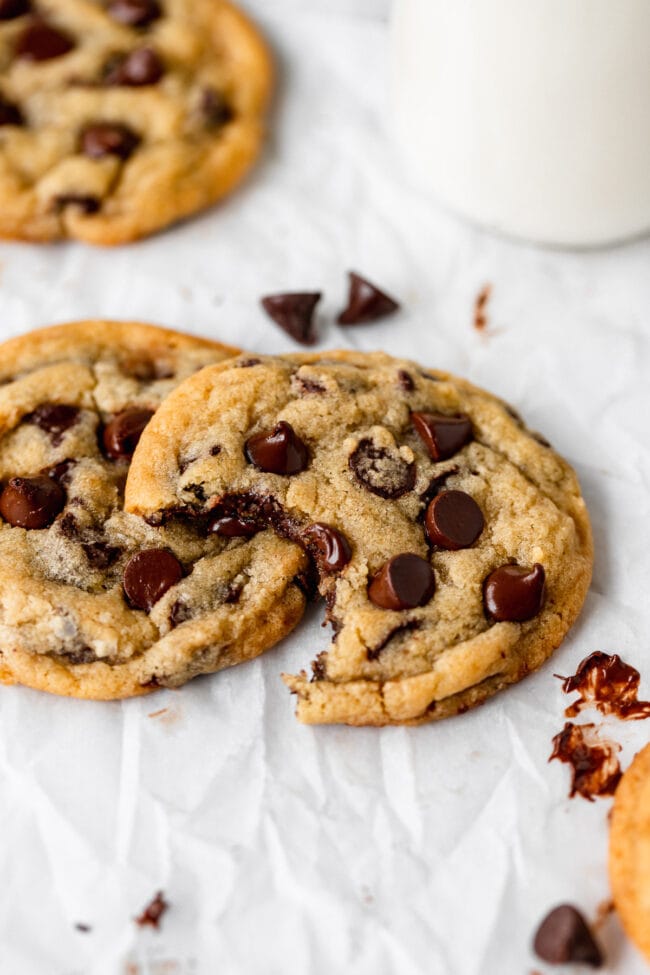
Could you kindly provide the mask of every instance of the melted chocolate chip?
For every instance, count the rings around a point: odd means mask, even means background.
[[[411,620],[399,624],[390,629],[383,639],[376,646],[367,648],[367,660],[372,661],[378,659],[379,655],[388,645],[393,639],[402,633],[409,632],[419,629],[421,625],[420,620]]]
[[[617,654],[611,655],[601,652],[594,652],[581,662],[575,675],[563,679],[562,689],[566,693],[578,692],[579,698],[565,710],[566,717],[574,717],[584,709],[590,707],[595,707],[604,715],[613,714],[624,720],[638,720],[650,717],[650,701],[639,701],[638,696],[641,674],[633,667],[625,663]]]
[[[310,378],[299,376],[292,377],[292,385],[296,385],[296,390],[299,395],[312,394],[323,394],[327,392],[326,387],[320,383]]]
[[[543,920],[534,938],[534,950],[539,958],[551,964],[562,964],[571,963],[586,964],[598,969],[603,963],[603,956],[582,914],[573,905],[565,904],[554,908]]]
[[[66,33],[52,26],[42,19],[34,18],[17,37],[14,50],[16,58],[27,61],[40,62],[57,58],[70,52],[75,46],[74,40]]]
[[[30,414],[25,417],[25,422],[33,424],[43,431],[48,433],[54,446],[58,446],[62,442],[64,433],[78,421],[80,411],[77,407],[63,404],[46,403],[41,405]]]
[[[384,498],[396,499],[414,488],[416,477],[416,465],[412,462],[407,462],[401,455],[398,449],[376,446],[372,440],[366,438],[361,440],[349,459],[349,466],[357,479],[370,492]]]
[[[152,900],[135,920],[136,924],[140,926],[151,926],[158,929],[160,925],[160,921],[164,913],[170,908],[164,897],[162,891],[158,891]]]
[[[414,412],[410,416],[414,428],[424,443],[433,461],[440,461],[450,458],[471,440],[473,436],[472,426],[469,417],[464,415],[454,416],[448,416],[441,414]]]
[[[411,375],[406,370],[400,369],[397,374],[397,380],[398,386],[406,392],[412,392],[415,388],[415,383]]]
[[[224,95],[213,88],[207,88],[202,92],[200,107],[201,113],[207,125],[213,128],[220,128],[234,119],[234,113],[232,107],[226,99]]]
[[[314,312],[317,304],[322,297],[321,293],[286,293],[267,296],[261,299],[261,303],[266,312],[273,320],[277,324],[298,343],[305,345],[310,345],[315,343],[317,339],[314,320]]]
[[[175,374],[174,369],[170,363],[159,360],[155,360],[134,354],[133,356],[122,359],[120,363],[120,368],[125,374],[138,380],[143,383],[150,383],[158,380],[172,378]]]
[[[449,478],[453,476],[459,472],[459,468],[455,466],[432,478],[426,488],[420,496],[426,504],[443,491]]]
[[[70,652],[66,652],[61,655],[65,657],[66,663],[77,665],[97,662],[97,656],[94,650],[86,645],[83,645],[75,650]]]
[[[621,778],[621,769],[617,755],[621,746],[614,742],[599,739],[594,724],[575,725],[567,721],[562,731],[553,738],[553,750],[548,761],[558,760],[572,767],[572,780],[569,799],[578,794],[592,802],[596,796],[613,795]]]
[[[126,26],[140,28],[145,27],[161,17],[162,13],[161,7],[157,0],[110,0],[107,7],[108,13],[113,19]]]
[[[302,537],[303,542],[314,558],[320,571],[324,573],[331,573],[340,571],[351,561],[352,552],[349,542],[341,532],[332,526],[324,523],[314,523],[304,530]]]
[[[425,605],[433,596],[435,589],[435,581],[433,572],[428,562],[416,554],[405,553],[396,556],[387,561],[374,577],[368,589],[369,599],[376,605],[382,608],[397,611]]]
[[[102,436],[102,441],[106,455],[113,460],[120,460],[129,459],[133,454],[144,429],[153,415],[153,411],[144,409],[134,409],[118,414],[105,426]]]
[[[57,211],[61,211],[69,207],[73,207],[85,214],[93,214],[99,211],[101,203],[98,197],[92,195],[76,194],[68,193],[70,194],[60,194],[54,198],[54,206]]]
[[[321,651],[314,660],[311,665],[312,669],[312,673],[311,682],[317,682],[326,679],[327,675],[326,663],[327,655],[327,651]]]
[[[450,490],[439,494],[429,503],[425,517],[425,526],[426,534],[431,544],[447,550],[456,550],[469,547],[474,544],[484,529],[484,519],[481,509],[471,496],[462,491]]]
[[[238,368],[249,368],[261,363],[261,361],[259,358],[251,357],[246,357],[237,361],[234,365]]]
[[[192,612],[190,607],[184,602],[180,600],[176,600],[173,604],[170,611],[170,618],[169,616],[170,625],[174,628],[182,623],[187,621],[192,618]]]
[[[504,565],[494,570],[485,580],[483,588],[485,609],[488,615],[496,621],[524,622],[533,618],[540,612],[544,600],[545,590],[545,572],[543,566],[537,563],[530,569],[514,564]]]
[[[0,0],[0,21],[11,20],[24,15],[31,11],[31,5],[30,0]]]
[[[307,601],[311,601],[315,600],[318,594],[318,581],[319,583],[318,573],[313,562],[309,560],[308,566],[302,570],[295,576],[293,581],[303,594]]]
[[[67,539],[77,541],[82,537],[82,532],[75,517],[71,512],[66,512],[59,521],[57,526],[60,533]]]
[[[66,486],[69,484],[71,472],[77,461],[70,459],[66,459],[58,464],[45,468],[39,473],[52,478],[59,483]]]
[[[130,604],[135,608],[150,611],[169,589],[180,581],[183,575],[182,567],[173,554],[163,549],[149,549],[140,552],[130,558],[124,569],[123,584],[125,593]]]
[[[11,525],[28,529],[42,529],[48,527],[64,507],[66,498],[65,493],[58,483],[50,477],[40,475],[32,478],[16,477],[9,481],[0,495],[0,515]]]
[[[349,290],[347,307],[338,316],[338,324],[351,325],[371,322],[396,312],[399,308],[399,304],[392,298],[367,280],[354,272],[349,272]]]
[[[122,548],[115,546],[110,546],[105,542],[99,541],[82,544],[82,549],[90,566],[97,570],[105,570],[115,563],[122,553]]]
[[[245,445],[245,455],[248,461],[263,472],[285,475],[293,475],[305,470],[309,462],[309,451],[305,444],[295,432],[289,423],[281,420],[273,430],[259,433],[248,439]]]
[[[0,98],[0,126],[20,126],[24,124],[24,118],[19,108],[13,103],[1,97]]]
[[[128,159],[140,142],[139,136],[126,125],[119,123],[97,122],[88,126],[82,131],[80,140],[82,152],[87,156],[94,159],[99,159],[109,156],[116,156],[123,160]]]
[[[244,537],[248,538],[253,536],[260,530],[256,524],[252,521],[248,521],[241,517],[228,515],[218,517],[208,523],[207,533],[214,533],[226,538],[239,537]]]
[[[144,47],[132,51],[109,65],[105,74],[104,83],[108,86],[142,87],[157,84],[164,72],[164,67],[159,57],[152,48]]]

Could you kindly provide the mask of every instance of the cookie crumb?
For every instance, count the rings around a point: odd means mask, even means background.
[[[169,709],[165,707],[153,712],[152,712],[147,715],[150,718],[156,718],[161,716],[167,713]]]
[[[485,331],[488,326],[488,319],[486,311],[487,305],[492,293],[493,287],[490,283],[486,283],[478,293],[475,299],[473,325],[477,331]]]

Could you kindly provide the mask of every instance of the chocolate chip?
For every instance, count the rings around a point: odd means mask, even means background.
[[[77,407],[64,404],[44,403],[30,414],[25,417],[25,422],[33,424],[50,435],[53,445],[58,446],[62,441],[64,433],[78,421],[80,411]]]
[[[391,314],[399,310],[399,304],[391,297],[370,282],[354,272],[349,272],[349,290],[347,307],[342,311],[338,317],[339,324],[350,325],[371,322]]]
[[[321,572],[330,573],[339,571],[350,562],[352,555],[351,547],[346,537],[338,530],[330,525],[322,523],[314,523],[303,532],[302,538],[307,548],[313,556]]]
[[[58,523],[58,531],[66,538],[72,540],[77,541],[82,537],[82,532],[75,517],[71,512],[66,512],[62,517]]]
[[[162,13],[161,7],[157,0],[109,0],[107,11],[112,18],[125,26],[136,27],[144,27],[161,17]]]
[[[120,361],[120,368],[125,374],[138,380],[143,383],[150,383],[158,380],[172,378],[175,374],[173,367],[167,362],[155,360],[135,354],[133,356],[124,358]]]
[[[214,128],[219,128],[229,123],[234,117],[233,109],[222,93],[212,88],[205,88],[201,97],[200,110],[207,125]]]
[[[75,42],[68,34],[52,26],[42,19],[33,19],[17,37],[14,50],[15,56],[23,61],[40,62],[53,59],[66,54],[75,47]]]
[[[298,395],[313,394],[323,394],[327,392],[326,387],[320,383],[310,378],[304,377],[299,375],[292,377],[292,386],[296,387],[294,391],[298,393]]]
[[[116,156],[123,160],[128,159],[140,142],[139,136],[126,125],[119,123],[98,122],[88,126],[82,131],[80,140],[82,152],[87,156],[94,159],[99,159],[108,156]]]
[[[214,445],[210,448],[209,452],[209,456],[217,456],[221,453],[222,449],[223,448],[219,445]]]
[[[160,925],[160,920],[163,914],[169,909],[169,905],[164,898],[163,894],[160,890],[135,920],[139,926],[151,926],[158,929]]]
[[[361,440],[349,458],[348,464],[358,481],[370,492],[384,498],[395,499],[413,489],[416,479],[416,467],[414,463],[406,461],[396,448],[376,446],[372,440],[366,438]]]
[[[78,922],[74,926],[76,930],[82,933],[87,933],[91,931],[92,927],[86,923]]]
[[[317,338],[314,321],[314,315],[315,307],[322,297],[321,293],[285,293],[267,296],[261,299],[261,303],[266,312],[273,320],[277,324],[298,343],[305,345],[315,344]]]
[[[159,81],[164,72],[164,67],[159,57],[152,48],[144,47],[132,51],[109,65],[103,82],[108,86],[118,86],[137,87],[153,85]]]
[[[116,415],[104,428],[102,438],[104,449],[108,457],[114,460],[129,459],[133,454],[143,431],[153,415],[153,411],[144,409],[134,409]]]
[[[71,206],[86,214],[93,214],[99,211],[101,204],[100,199],[93,195],[75,194],[70,193],[68,194],[61,194],[55,197],[53,202],[56,210],[61,211],[69,206]]]
[[[563,904],[552,910],[542,922],[534,938],[534,949],[539,958],[552,964],[579,963],[586,964],[596,968],[601,967],[603,963],[603,956],[582,914],[573,905]]]
[[[456,550],[469,547],[474,544],[483,530],[484,520],[481,509],[471,496],[462,491],[448,490],[439,494],[429,503],[425,517],[425,526],[427,537],[432,544],[447,550]]]
[[[516,564],[506,564],[494,570],[485,580],[483,588],[485,608],[489,616],[496,621],[524,622],[533,618],[540,612],[543,603],[545,590],[545,572],[542,564],[536,563],[531,570]]]
[[[245,445],[245,455],[247,460],[263,472],[286,475],[293,475],[305,470],[309,462],[309,452],[307,447],[288,422],[280,421],[273,430],[259,433],[248,439]]]
[[[174,628],[182,623],[187,621],[192,618],[192,612],[189,606],[185,602],[178,600],[173,603],[170,611],[170,615],[169,619],[171,627]]]
[[[416,554],[405,553],[396,556],[387,561],[374,577],[368,589],[368,596],[373,603],[381,608],[398,611],[425,605],[433,596],[435,589],[435,581],[432,569],[428,562]]]
[[[408,392],[415,390],[415,383],[411,375],[406,370],[400,369],[397,374],[397,382],[400,388]]]
[[[140,552],[130,558],[124,569],[123,582],[124,590],[130,604],[134,607],[148,612],[169,589],[180,581],[183,575],[182,567],[173,554],[163,549],[149,549]]]
[[[441,461],[454,455],[473,438],[473,433],[471,421],[466,415],[450,416],[432,413],[414,412],[410,416],[414,428],[424,443],[433,461]]]
[[[249,368],[261,363],[261,361],[259,358],[251,357],[246,357],[238,360],[234,365],[238,368]]]
[[[11,20],[30,12],[31,8],[30,0],[0,0],[0,21]]]
[[[65,662],[75,665],[93,663],[97,661],[97,656],[94,650],[86,645],[82,645],[71,652],[62,653],[61,656],[65,656]]]
[[[65,485],[69,485],[71,471],[77,462],[71,459],[67,459],[59,463],[43,469],[40,473],[53,479],[61,484]]]
[[[204,485],[199,483],[193,483],[186,486],[183,490],[190,493],[200,502],[206,502],[207,497]]]
[[[0,495],[0,514],[11,525],[28,529],[43,529],[51,524],[64,507],[66,498],[65,493],[58,483],[50,477],[40,475],[32,478],[18,477],[12,478],[7,484]]]
[[[0,98],[0,126],[20,126],[24,124],[24,118],[19,108],[13,103],[1,97]]]
[[[238,537],[251,537],[257,533],[259,529],[252,521],[248,521],[241,517],[235,516],[220,516],[208,523],[207,531],[227,538]]]
[[[104,542],[101,541],[82,544],[82,549],[90,566],[95,569],[100,570],[105,570],[115,563],[122,553],[122,548],[115,546],[111,546]]]

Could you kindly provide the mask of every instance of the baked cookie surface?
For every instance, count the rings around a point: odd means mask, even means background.
[[[175,390],[148,427],[136,451],[127,486],[126,509],[164,522],[168,512],[237,521],[256,537],[272,533],[305,549],[312,556],[335,635],[330,648],[315,659],[311,681],[303,674],[284,678],[298,697],[298,715],[303,721],[360,724],[420,723],[466,710],[538,667],[559,644],[580,610],[591,578],[592,544],[588,514],[573,470],[502,402],[460,379],[379,354],[331,353],[247,358],[208,368]]]
[[[617,912],[627,933],[650,963],[650,744],[638,753],[620,781],[615,795],[611,821],[609,856],[609,871],[613,897]]]
[[[238,184],[259,153],[272,79],[270,59],[265,44],[252,24],[228,0],[1,0],[0,5],[0,236],[41,242],[69,237],[107,246],[140,238],[214,203]]]
[[[25,335],[0,347],[0,679],[57,693],[103,700],[141,694],[163,684],[175,686],[192,677],[256,655],[284,634],[300,617],[305,602],[301,590],[291,582],[305,558],[287,543],[288,559],[282,560],[283,545],[269,536],[241,544],[178,522],[158,530],[122,511],[124,485],[135,443],[159,404],[175,385],[206,365],[234,355],[232,348],[147,325],[98,321],[64,325]]]

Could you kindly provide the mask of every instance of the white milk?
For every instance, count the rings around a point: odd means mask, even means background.
[[[587,246],[620,240],[650,230],[650,0],[394,0],[392,35],[392,95],[397,135],[422,181],[438,199],[468,217],[506,233],[556,245]]]

